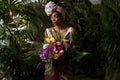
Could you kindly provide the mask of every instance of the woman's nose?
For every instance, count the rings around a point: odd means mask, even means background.
[[[54,21],[55,21],[55,18],[51,19]]]

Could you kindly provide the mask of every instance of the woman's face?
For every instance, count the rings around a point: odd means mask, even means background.
[[[54,25],[59,25],[63,20],[62,16],[57,12],[53,12],[51,15],[51,20]]]

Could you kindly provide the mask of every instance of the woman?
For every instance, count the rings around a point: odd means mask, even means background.
[[[53,27],[49,28],[46,29],[45,34],[45,38],[48,37],[53,37],[56,41],[59,40],[68,39],[69,41],[70,46],[69,47],[67,51],[65,51],[63,56],[53,62],[53,65],[54,69],[51,69],[50,64],[48,63],[45,64],[45,80],[72,80],[72,74],[71,59],[72,54],[70,50],[74,47],[75,32],[73,28],[71,27],[66,26],[64,23],[65,18],[65,14],[63,8],[57,5],[53,2],[50,1],[50,2],[46,4],[45,9],[46,14],[49,16],[50,16],[51,20],[53,24]]]

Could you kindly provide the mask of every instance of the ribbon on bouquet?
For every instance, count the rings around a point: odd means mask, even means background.
[[[55,66],[54,71],[53,80],[59,80],[58,77],[59,79],[59,75],[58,70]]]

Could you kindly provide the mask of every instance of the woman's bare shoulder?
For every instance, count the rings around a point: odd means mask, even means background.
[[[71,33],[75,35],[76,33],[75,28],[73,27],[71,27]]]
[[[73,32],[75,31],[74,27],[69,27],[72,33]]]

